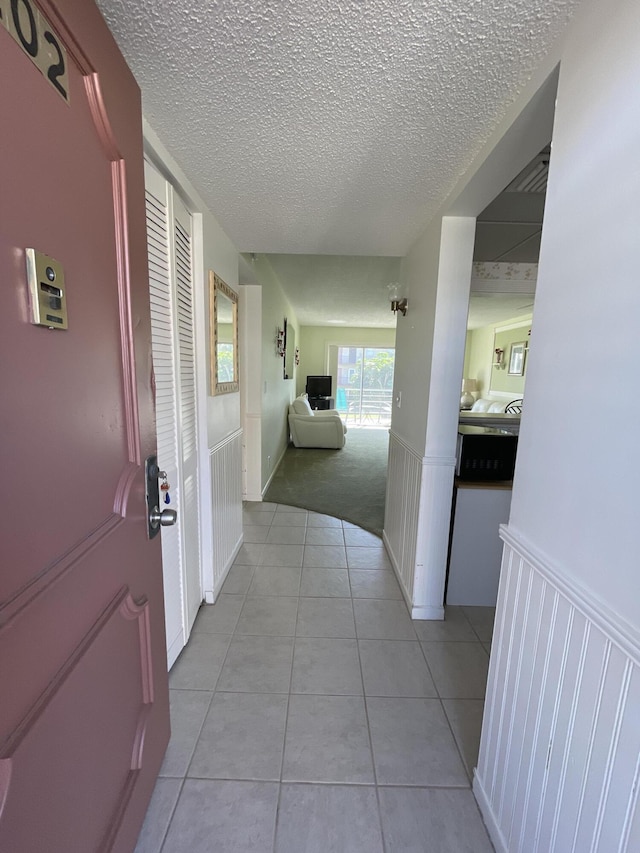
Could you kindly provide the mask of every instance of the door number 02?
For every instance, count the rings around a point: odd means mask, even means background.
[[[0,0],[0,22],[67,103],[69,99],[67,53],[45,17],[35,4],[29,0]]]

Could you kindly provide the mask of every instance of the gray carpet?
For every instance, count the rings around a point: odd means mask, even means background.
[[[383,527],[389,433],[387,429],[358,429],[350,428],[347,434],[345,447],[339,450],[288,447],[263,500],[304,508],[341,518],[381,536]]]

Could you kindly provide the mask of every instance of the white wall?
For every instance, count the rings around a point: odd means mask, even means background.
[[[444,618],[443,600],[459,406],[475,226],[474,217],[442,217],[426,234],[406,259],[405,267],[410,282],[409,309],[410,326],[398,331],[401,372],[397,371],[394,386],[394,406],[390,445],[390,466],[387,484],[384,539],[414,618]],[[430,417],[432,407],[439,417]]]
[[[258,285],[240,285],[239,324],[240,335],[244,345],[240,347],[239,360],[241,403],[241,412],[243,427],[243,496],[246,501],[262,501],[262,397],[263,393],[262,368],[263,347],[262,334],[262,288]]]
[[[407,316],[397,315],[392,421],[390,436],[383,538],[410,612],[414,618],[441,619],[443,614],[442,600],[433,608],[416,605],[416,578],[422,585],[426,532],[421,529],[425,516],[426,481],[433,479],[425,459],[426,430],[430,377],[432,369],[433,346],[442,224],[441,220],[436,220],[415,245],[402,264],[401,282],[408,299]]]
[[[640,468],[640,458],[634,450],[640,414],[639,372],[640,287],[638,283],[640,219],[639,191],[640,99],[638,90],[640,19],[638,3],[623,0],[614,4],[615,15],[597,3],[588,3],[575,25],[562,61],[545,218],[527,384],[527,402],[535,411],[535,420],[525,418],[520,438],[521,456],[510,524],[531,542],[544,544],[544,551],[640,628],[639,602],[628,593],[630,583],[640,592],[637,549],[638,506],[635,486]],[[606,390],[606,398],[622,416],[616,426],[594,415],[594,397]],[[563,430],[554,423],[553,412],[562,411]],[[567,407],[567,388],[572,402]]]
[[[550,140],[556,89],[555,67],[561,51],[559,44],[541,65],[451,193],[439,212],[403,261],[402,280],[408,284],[409,313],[398,321],[394,397],[402,393],[401,409],[394,404],[390,446],[392,462],[388,475],[384,539],[414,618],[443,618],[443,606],[439,591],[443,589],[446,566],[446,547],[442,547],[450,513],[456,427],[462,374],[474,234],[469,220],[478,215]]]
[[[441,233],[441,221],[437,220],[417,242],[402,264],[402,280],[409,302],[407,316],[397,315],[396,338],[396,357],[394,377],[394,400],[392,429],[396,435],[419,455],[424,455],[428,401],[428,381],[431,371]],[[400,393],[401,405],[396,404]]]
[[[640,589],[637,538],[640,458],[635,451],[640,413],[638,336],[640,309],[638,278],[640,103],[640,7],[635,0],[620,0],[611,4],[587,0],[571,23],[562,56],[527,382],[527,404],[523,412],[510,522],[504,534],[506,544],[479,765],[474,787],[498,851],[635,851],[640,849],[638,802],[640,731]],[[599,396],[616,411],[616,420],[600,417]]]
[[[297,341],[300,336],[300,328],[294,311],[287,299],[267,259],[259,254],[255,259],[253,272],[260,284],[261,336],[259,341],[247,342],[252,352],[260,347],[260,356],[255,369],[260,371],[261,380],[260,407],[260,432],[261,448],[260,471],[261,492],[264,492],[288,444],[288,405],[295,396],[296,368],[292,379],[284,380],[284,359],[276,355],[276,330],[283,327],[284,317],[295,330]],[[250,460],[246,459],[253,467],[246,475],[254,483],[257,477],[255,467],[258,463],[256,451]],[[250,406],[255,415],[256,402],[250,402]],[[253,360],[248,369],[253,370]]]

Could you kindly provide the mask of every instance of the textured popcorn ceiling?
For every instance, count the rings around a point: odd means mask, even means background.
[[[301,325],[342,325],[370,327],[393,327],[396,321],[390,307],[388,284],[399,280],[401,258],[385,257],[364,257],[325,255],[269,254],[266,259],[295,307],[297,317]]]
[[[100,7],[143,91],[143,113],[199,191],[241,252],[402,256],[421,232],[564,27],[579,0],[252,0],[188,0],[97,0]]]

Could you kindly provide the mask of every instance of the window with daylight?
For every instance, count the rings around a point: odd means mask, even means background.
[[[346,418],[347,423],[353,426],[389,428],[391,420],[393,380],[395,357],[395,348],[346,347],[340,346],[338,350],[337,367],[336,407]]]

